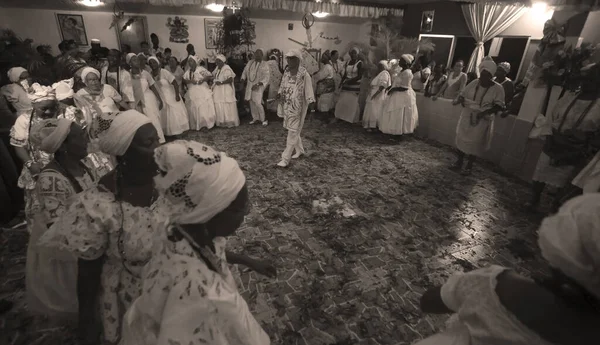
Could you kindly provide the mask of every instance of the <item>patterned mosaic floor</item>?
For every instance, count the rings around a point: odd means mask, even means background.
[[[506,265],[528,275],[543,275],[546,269],[535,247],[535,232],[541,217],[526,214],[520,205],[530,196],[527,186],[479,164],[471,177],[464,177],[447,170],[454,156],[449,149],[411,138],[399,140],[365,132],[358,127],[342,124],[326,126],[318,120],[307,121],[303,135],[309,155],[296,161],[287,169],[276,169],[276,164],[284,147],[286,133],[277,121],[266,127],[245,125],[234,129],[218,129],[189,134],[185,137],[210,144],[236,158],[247,175],[252,201],[252,210],[244,225],[230,242],[232,250],[273,261],[278,269],[278,278],[270,279],[240,268],[239,287],[255,315],[271,337],[273,344],[341,345],[362,344],[409,344],[442,328],[447,317],[422,316],[418,308],[420,294],[431,286],[442,283],[452,272],[468,270],[490,264]],[[0,344],[5,339],[7,344],[68,344],[72,342],[69,330],[48,328],[44,322],[27,316],[21,302],[0,320]],[[14,300],[22,301],[24,260],[26,237],[22,232],[8,232],[9,245],[2,247],[3,268],[0,291]],[[325,203],[334,199],[343,202],[325,209],[314,205],[318,199]]]

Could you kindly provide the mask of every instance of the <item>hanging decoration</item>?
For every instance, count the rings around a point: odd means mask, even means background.
[[[166,25],[170,30],[170,34],[169,41],[176,43],[189,43],[189,35],[187,21],[186,19],[177,16],[173,18],[169,17]]]
[[[308,48],[312,48],[313,41],[312,37],[311,28],[314,24],[315,20],[315,18],[313,14],[309,12],[307,12],[303,17],[302,21],[302,25],[306,30],[307,40],[307,44]]]
[[[335,46],[336,45],[338,45],[342,43],[342,41],[339,37],[339,36],[332,37],[324,36],[324,32],[320,32],[319,37],[320,38],[325,39],[323,40],[334,41]]]
[[[217,50],[221,53],[228,55],[240,50],[238,47],[244,47],[245,50],[250,50],[255,43],[256,36],[255,29],[255,23],[249,19],[250,12],[248,8],[238,8],[234,1],[233,6],[225,8],[223,12],[223,19],[216,24],[218,34],[217,45]]]

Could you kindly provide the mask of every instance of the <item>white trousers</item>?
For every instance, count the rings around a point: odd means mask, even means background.
[[[304,149],[300,135],[300,131],[296,130],[288,130],[287,140],[286,143],[286,147],[282,155],[282,159],[286,164],[290,162],[294,149],[298,153],[303,154],[305,153]]]
[[[257,121],[264,122],[265,120],[265,111],[262,103],[263,99],[264,87],[259,87],[258,90],[251,92],[251,97],[249,101],[253,121]]]

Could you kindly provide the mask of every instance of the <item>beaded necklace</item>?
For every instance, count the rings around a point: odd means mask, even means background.
[[[256,63],[256,61],[252,61],[252,65],[249,68],[249,74],[248,79],[252,84],[257,78],[258,71],[261,63],[261,62]],[[251,70],[253,66],[257,66],[256,67],[254,71],[254,78],[252,78],[252,74]]]

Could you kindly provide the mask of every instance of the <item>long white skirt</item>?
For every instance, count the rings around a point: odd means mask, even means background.
[[[26,299],[30,310],[35,313],[48,316],[57,321],[64,322],[77,320],[78,310],[77,290],[78,262],[76,257],[67,252],[55,249],[37,247],[37,242],[46,229],[44,217],[36,216],[33,221],[27,253],[26,268]]]
[[[214,102],[216,118],[216,126],[221,127],[225,127],[230,128],[239,126],[240,122],[238,114],[238,111],[236,102]]]
[[[372,97],[378,89],[374,89],[368,96],[363,117],[363,127],[368,129],[372,129],[377,128],[381,120],[384,108],[385,100],[385,91],[381,92],[378,97],[372,100]]]
[[[416,95],[412,89],[408,89],[407,91],[401,92],[395,92],[387,96],[383,106],[383,110],[379,124],[380,131],[386,134],[397,135],[412,134],[418,125],[418,112],[416,104]]]
[[[360,115],[359,96],[357,92],[347,91],[342,91],[337,102],[335,110],[335,117],[344,121],[351,123],[355,123],[359,121]]]
[[[186,97],[186,104],[188,111],[190,127],[191,130],[199,130],[203,128],[207,128],[209,129],[214,127],[216,120],[215,106],[213,99],[212,92],[206,83],[203,83],[199,85],[190,85]]]
[[[165,135],[170,136],[178,135],[188,130],[189,130],[189,121],[187,111],[183,100],[177,102],[175,93],[172,84],[165,83],[166,85],[161,81],[159,89],[163,102],[163,108],[161,111],[161,124]]]
[[[494,120],[494,115],[488,116],[488,118],[481,119],[476,126],[471,125],[471,116],[472,110],[465,108],[462,112],[457,126],[455,143],[457,148],[465,154],[477,156],[481,157],[484,153],[490,149],[493,136]]]
[[[165,141],[161,123],[161,114],[158,105],[158,101],[156,97],[152,91],[149,89],[144,92],[144,105],[140,111],[147,116],[150,120],[156,129],[158,134],[160,143],[164,143]],[[164,108],[164,101],[163,106]]]

